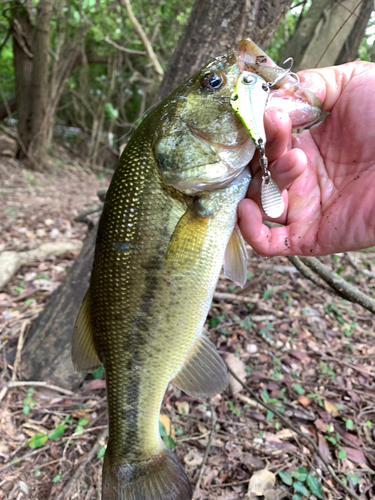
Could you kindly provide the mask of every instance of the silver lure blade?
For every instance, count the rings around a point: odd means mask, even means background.
[[[271,177],[267,178],[263,178],[260,191],[260,198],[261,206],[265,214],[270,218],[276,219],[281,216],[284,211],[285,207],[283,199],[279,189],[276,184]]]

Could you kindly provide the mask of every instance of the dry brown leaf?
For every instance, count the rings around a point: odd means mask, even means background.
[[[267,469],[262,469],[262,470],[255,472],[252,476],[249,483],[248,495],[263,496],[270,490],[272,490],[275,484],[276,480],[276,476],[271,472]]]
[[[241,381],[245,382],[247,376],[246,369],[244,362],[234,354],[231,353],[226,356],[226,362],[227,364],[237,376]],[[232,394],[235,395],[239,393],[242,389],[242,385],[229,374],[229,384]]]
[[[316,428],[323,433],[326,433],[327,431],[327,426],[320,418],[316,419],[314,423]]]
[[[324,399],[324,406],[325,410],[333,416],[336,417],[339,415],[339,411],[336,405],[332,403],[326,399]]]
[[[203,456],[197,449],[193,448],[185,455],[184,460],[185,464],[190,467],[195,467],[202,464],[203,460]]]
[[[177,409],[180,414],[185,414],[185,415],[189,414],[189,403],[186,401],[179,401],[175,403]]]
[[[171,422],[170,418],[166,415],[160,414],[159,416],[159,420],[163,425],[165,429],[168,436],[172,435],[171,434]]]
[[[351,461],[357,464],[361,464],[368,465],[368,462],[363,452],[359,450],[352,448],[347,447],[343,447],[343,448],[346,452],[347,455],[346,458]]]
[[[309,398],[303,395],[298,398],[298,402],[303,406],[305,407],[312,403],[312,399]]]
[[[327,462],[330,460],[330,452],[329,447],[324,437],[320,435],[318,436],[319,440],[319,444],[318,442],[319,447],[319,451],[320,451],[324,458]]]

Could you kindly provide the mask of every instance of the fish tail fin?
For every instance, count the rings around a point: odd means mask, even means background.
[[[102,488],[102,500],[191,500],[192,496],[192,490],[188,479],[172,451],[165,446],[158,455],[148,460],[136,463],[125,463],[112,465],[107,451],[104,458]]]

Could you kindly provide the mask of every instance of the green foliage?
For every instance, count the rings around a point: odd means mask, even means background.
[[[30,387],[27,392],[27,394],[23,401],[23,413],[27,416],[31,408],[35,406],[36,402],[32,397],[34,392],[34,388]]]
[[[291,470],[290,472],[284,471],[278,471],[278,475],[282,482],[288,486],[292,486],[296,493],[293,495],[293,499],[297,500],[301,500],[302,496],[310,498],[310,492],[314,495],[319,499],[323,499],[322,492],[322,488],[318,478],[312,475],[308,474],[308,471],[303,467],[299,467],[301,468]]]

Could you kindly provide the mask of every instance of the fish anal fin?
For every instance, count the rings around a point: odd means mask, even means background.
[[[82,303],[75,325],[72,344],[72,358],[73,364],[76,370],[82,372],[93,372],[102,364],[97,354],[94,343],[91,319],[90,316],[90,288],[86,294]]]
[[[198,338],[188,355],[182,368],[174,378],[172,383],[189,395],[198,398],[208,397],[217,394],[225,389],[229,381],[226,366],[224,362],[218,353],[215,346],[209,339],[204,331]]]
[[[247,280],[247,251],[245,242],[237,224],[236,225],[228,242],[224,258],[224,275],[238,285],[243,287]]]

